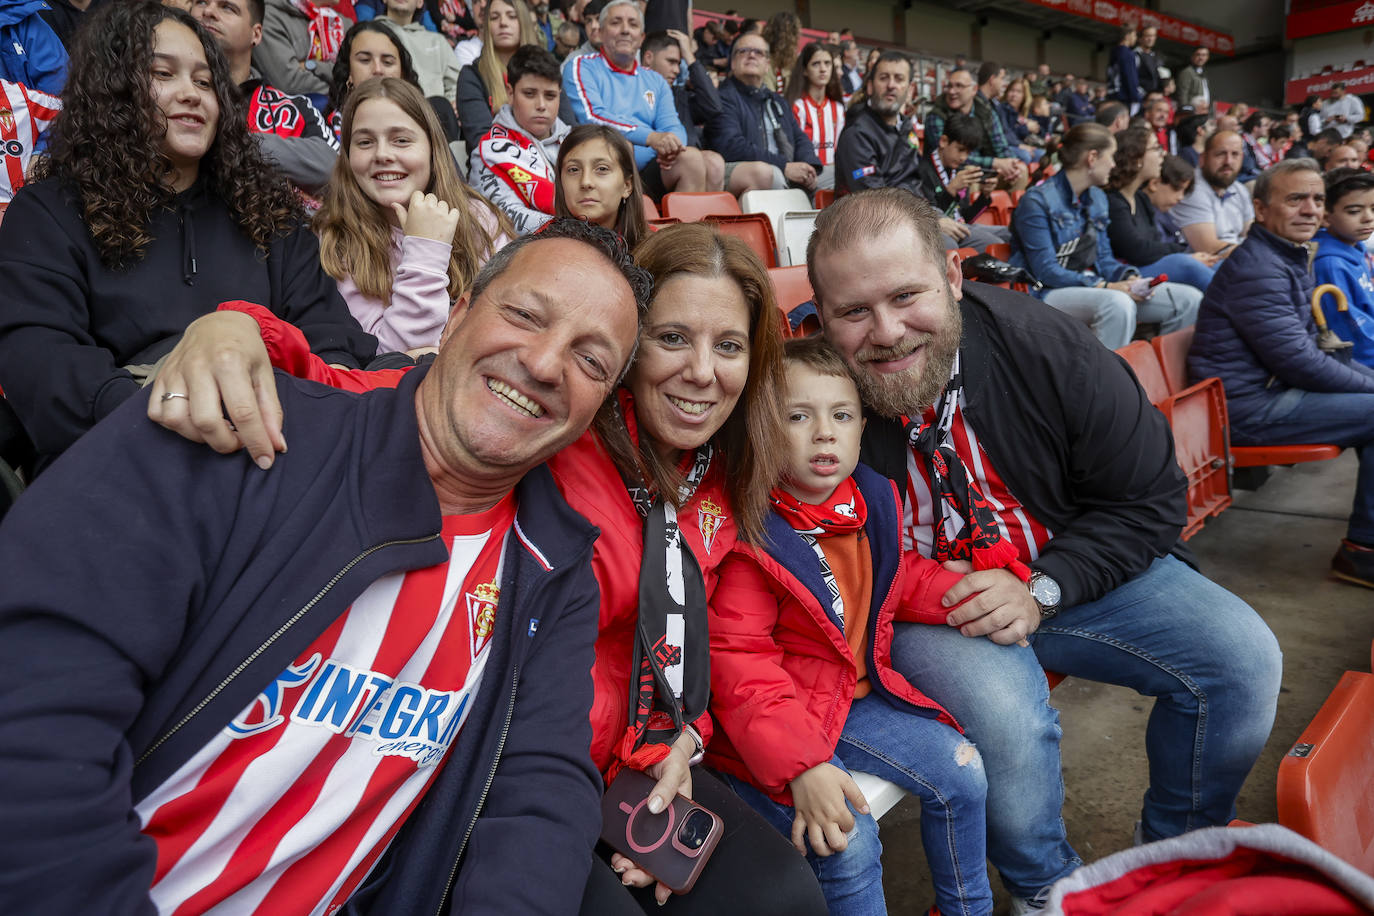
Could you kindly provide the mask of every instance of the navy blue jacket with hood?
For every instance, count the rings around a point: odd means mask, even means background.
[[[147,421],[142,397],[132,400],[86,435],[16,503],[0,533],[0,846],[0,911],[4,913],[154,913],[149,893],[158,853],[153,840],[143,835],[133,805],[173,773],[247,705],[372,583],[385,574],[446,563],[439,506],[419,451],[414,397],[426,370],[420,367],[396,388],[355,395],[278,375],[291,449],[264,473],[243,452],[221,457]],[[518,485],[516,526],[507,541],[498,620],[483,686],[439,776],[346,910],[351,914],[572,913],[581,898],[599,825],[600,779],[589,758],[592,661],[599,595],[589,562],[597,530],[570,509],[541,465]]]
[[[1286,240],[1255,223],[1244,242],[1222,262],[1201,303],[1188,363],[1189,376],[1195,381],[1216,375],[1224,384],[1230,422],[1243,424],[1290,388],[1315,392],[1374,392],[1374,371],[1343,363],[1318,348],[1316,326],[1309,306],[1314,285],[1308,248]]]

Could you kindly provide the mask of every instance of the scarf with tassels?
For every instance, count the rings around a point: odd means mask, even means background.
[[[714,449],[707,443],[689,456],[690,466],[673,504],[638,481],[626,481],[627,490],[643,523],[643,547],[640,569],[638,618],[632,659],[628,725],[616,751],[617,760],[641,770],[664,758],[684,728],[705,712],[709,701],[709,639],[704,578],[696,557],[684,540],[677,521],[677,507],[688,503],[709,471]],[[633,411],[626,398],[619,405],[633,437]]]
[[[953,445],[950,433],[962,391],[960,356],[956,356],[950,380],[934,406],[934,422],[916,422],[903,418],[911,447],[924,459],[929,477],[935,516],[932,558],[937,561],[969,560],[975,570],[1006,568],[1024,581],[1029,580],[1030,570],[1018,558],[1014,544],[1002,535],[995,511],[981,492]]]
[[[819,539],[824,537],[853,533],[862,529],[867,519],[867,508],[861,492],[851,477],[847,477],[826,500],[819,504],[807,504],[781,488],[774,488],[769,495],[772,505],[782,518],[787,521],[816,556],[821,574],[830,596],[831,610],[842,631],[845,627],[845,609],[841,590]]]

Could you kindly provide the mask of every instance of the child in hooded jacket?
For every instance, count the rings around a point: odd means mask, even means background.
[[[1324,296],[1321,305],[1329,326],[1341,339],[1354,343],[1353,360],[1374,369],[1374,279],[1365,243],[1374,232],[1374,174],[1353,168],[1343,168],[1326,173],[1326,213],[1322,229],[1315,236],[1317,247],[1313,268],[1317,285],[1332,284],[1342,290],[1347,297],[1348,311],[1339,311],[1336,296]]]
[[[774,491],[763,547],[739,543],[721,565],[710,617],[713,714],[717,728],[706,761],[723,773],[738,793],[806,854],[821,883],[831,914],[885,913],[877,824],[850,771],[863,771],[896,783],[922,800],[921,832],[938,899],[931,913],[987,914],[993,909],[985,862],[985,777],[980,756],[947,712],[908,681],[903,672],[900,629],[915,625],[945,625],[948,612],[940,600],[963,574],[901,548],[901,506],[894,482],[857,462],[863,425],[860,395],[839,353],[815,337],[787,341],[784,411],[788,451],[784,480]]]

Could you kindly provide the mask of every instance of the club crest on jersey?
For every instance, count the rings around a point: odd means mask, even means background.
[[[698,514],[698,524],[704,545],[708,555],[712,552],[714,539],[725,519],[723,507],[706,497],[699,503]]]
[[[8,108],[0,108],[0,129],[7,133],[13,133],[16,128],[16,122],[12,110]]]
[[[494,582],[477,585],[473,592],[464,592],[468,616],[472,658],[475,660],[488,645],[494,630],[495,617],[500,591],[498,584]]]
[[[652,90],[646,90],[644,93],[644,97],[648,105],[653,109],[655,102],[655,92]]]

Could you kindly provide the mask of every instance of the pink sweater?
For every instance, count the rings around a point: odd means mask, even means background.
[[[350,276],[338,281],[338,288],[351,313],[363,328],[379,340],[378,353],[410,350],[415,348],[437,346],[452,304],[448,294],[448,267],[452,245],[424,238],[404,235],[401,229],[393,227],[391,257],[393,282],[389,306],[360,292]],[[496,220],[487,208],[479,204],[472,204],[471,212],[487,232],[496,230]],[[503,234],[496,238],[493,248],[482,257],[481,264],[510,240]]]

